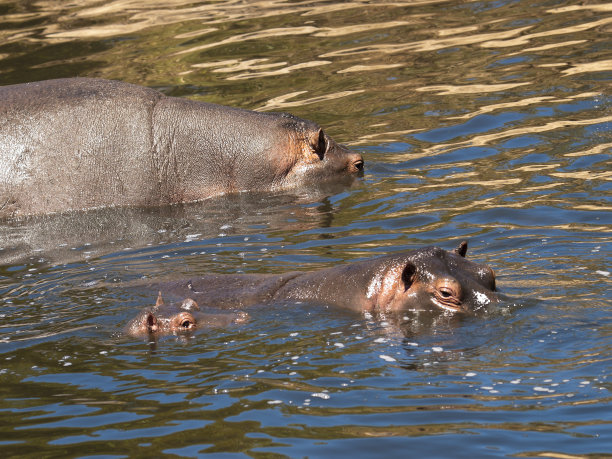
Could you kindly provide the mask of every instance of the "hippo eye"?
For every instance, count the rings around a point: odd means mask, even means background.
[[[460,302],[460,287],[457,282],[450,279],[444,279],[439,281],[436,286],[435,295],[441,300],[452,302]]]
[[[173,331],[183,331],[190,330],[196,328],[197,320],[190,314],[185,312],[173,317]]]

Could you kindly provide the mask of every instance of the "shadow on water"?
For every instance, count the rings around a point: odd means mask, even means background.
[[[54,265],[85,261],[123,250],[169,245],[221,236],[260,234],[269,230],[289,233],[328,228],[333,225],[335,216],[343,206],[334,205],[329,199],[333,194],[348,189],[343,184],[330,184],[294,193],[241,193],[222,196],[195,203],[167,206],[156,208],[108,208],[43,216],[27,217],[20,220],[4,222],[0,227],[0,265],[33,263],[37,266]],[[360,183],[355,183],[351,187],[358,188]]]

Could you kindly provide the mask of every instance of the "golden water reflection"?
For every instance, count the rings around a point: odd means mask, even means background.
[[[548,122],[544,124],[512,129],[503,130],[497,133],[473,136],[469,140],[461,141],[455,143],[437,144],[422,151],[422,156],[426,156],[441,151],[446,151],[450,149],[492,145],[503,139],[511,138],[531,134],[539,134],[557,130],[561,130],[572,127],[581,126],[587,126],[596,124],[612,122],[612,116],[605,116],[600,118],[581,120],[564,120]]]
[[[592,148],[586,150],[575,152],[569,153],[565,153],[564,156],[569,157],[577,157],[593,155],[597,155],[603,153],[607,151],[612,151],[612,142],[608,143],[604,143],[597,145]]]
[[[517,109],[515,108],[542,104],[543,102],[550,103],[561,103],[583,98],[590,98],[598,96],[598,93],[584,93],[562,99],[558,99],[553,96],[543,96],[528,98],[496,104],[481,107],[478,111],[458,116],[451,116],[446,119],[450,120],[457,119],[469,119],[483,114],[490,113],[502,110]]]
[[[283,36],[308,35],[319,30],[315,27],[309,26],[304,26],[302,27],[277,28],[256,32],[252,32],[244,34],[233,35],[221,41],[199,45],[174,53],[174,55],[179,55],[201,51],[216,47],[220,47],[228,44],[239,43],[251,40],[260,40],[270,38],[277,38]]]
[[[526,45],[534,39],[559,35],[574,34],[589,30],[612,23],[612,18],[605,18],[598,21],[588,22],[574,26],[555,29],[543,32],[521,35],[523,36],[510,40],[498,39],[489,41],[482,44],[483,47],[495,48],[517,46],[522,46]]]
[[[303,99],[292,101],[290,100],[309,91],[299,91],[279,96],[269,100],[265,105],[257,108],[257,109],[262,111],[273,110],[283,110],[287,108],[318,103],[330,100],[336,100],[345,97],[361,93],[362,93],[366,90],[359,90],[355,91],[344,91]]]
[[[503,32],[495,32],[441,39],[430,39],[414,42],[402,44],[397,43],[393,44],[375,45],[358,47],[322,54],[321,57],[333,57],[359,55],[376,53],[391,54],[403,53],[408,51],[421,52],[425,52],[441,50],[447,48],[451,48],[476,44],[490,41],[494,38],[499,39],[514,37],[529,29],[529,26],[524,27]]]
[[[439,95],[468,94],[480,94],[504,91],[518,87],[531,84],[530,82],[521,82],[517,83],[498,84],[488,85],[481,84],[473,85],[464,85],[460,86],[446,85],[428,86],[416,88],[416,91],[423,92],[434,92]]]
[[[612,71],[612,59],[608,60],[578,64],[574,64],[571,68],[563,70],[561,73],[567,76],[572,75],[583,73],[598,72],[608,71]]]

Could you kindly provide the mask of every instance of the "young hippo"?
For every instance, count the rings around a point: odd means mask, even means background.
[[[315,123],[282,113],[262,113],[185,99],[165,96],[156,90],[116,81],[84,78],[68,78],[0,87],[0,218],[114,206],[150,206],[194,201],[229,192],[274,190],[324,182],[349,182],[363,170],[363,157],[336,143]]]
[[[483,310],[499,301],[495,285],[495,275],[491,267],[466,260],[467,242],[463,241],[455,250],[450,252],[437,247],[428,247],[347,264],[311,272],[296,272],[278,275],[257,274],[227,275],[207,275],[183,281],[155,284],[165,294],[186,297],[215,308],[241,308],[253,305],[286,302],[311,302],[342,307],[358,311],[376,311],[387,312],[407,309],[441,311],[470,314]]]
[[[248,321],[248,314],[243,312],[214,314],[202,312],[196,302],[192,299],[188,298],[179,304],[165,304],[162,297],[161,292],[159,292],[155,306],[144,310],[136,317],[129,322],[125,328],[125,333],[133,337],[148,336],[158,337],[156,336],[189,332],[208,327],[223,327]]]

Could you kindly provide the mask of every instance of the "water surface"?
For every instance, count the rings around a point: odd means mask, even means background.
[[[611,375],[611,188],[612,112],[610,103],[612,7],[605,3],[498,1],[290,2],[88,1],[0,3],[0,85],[71,76],[112,78],[157,88],[165,94],[265,111],[288,111],[321,124],[331,136],[365,155],[366,177],[352,188],[230,196],[195,204],[157,209],[109,209],[0,224],[0,444],[5,455],[58,457],[162,455],[193,457],[213,453],[243,457],[419,456],[438,457],[603,457],[612,455]],[[470,241],[469,256],[493,267],[510,304],[486,317],[371,317],[319,306],[255,308],[247,325],[210,330],[189,338],[170,337],[153,345],[121,336],[121,328],[139,309],[154,302],[156,293],[129,289],[130,282],[166,276],[186,277],[207,273],[275,273],[319,268],[433,243],[451,250],[462,238]]]

